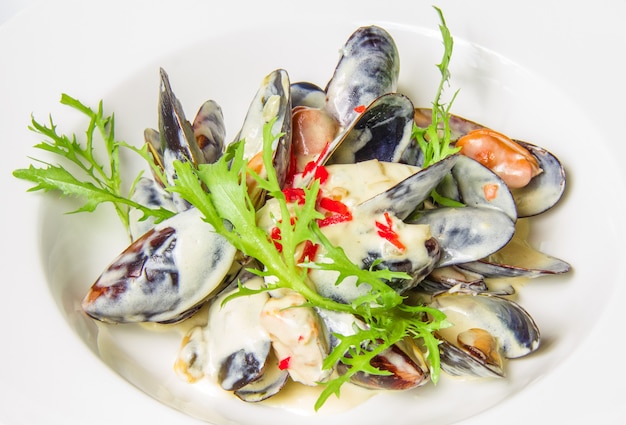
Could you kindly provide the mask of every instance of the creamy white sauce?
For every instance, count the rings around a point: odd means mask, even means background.
[[[397,163],[382,162],[377,160],[370,160],[352,164],[336,164],[325,166],[330,176],[321,187],[322,196],[333,197],[341,197],[342,202],[351,207],[361,203],[384,191],[388,190],[396,184],[419,171],[418,167]]]
[[[234,298],[224,303],[225,298],[240,290],[236,287],[231,290],[223,292],[213,300],[209,309],[207,325],[204,329],[204,338],[207,342],[208,358],[205,371],[206,375],[216,379],[225,361],[245,361],[244,357],[232,357],[233,354],[242,350],[259,361],[261,365],[265,363],[270,347],[270,337],[268,333],[259,321],[260,314],[269,297],[266,292]],[[254,289],[258,289],[263,286],[263,279],[259,277],[254,277],[242,283],[247,287]],[[226,388],[231,388],[234,383],[235,376],[227,376],[224,381],[219,384]],[[247,367],[243,364],[233,364],[230,366],[237,370],[243,370]]]

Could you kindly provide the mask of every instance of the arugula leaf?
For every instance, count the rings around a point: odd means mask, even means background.
[[[59,191],[63,196],[81,199],[85,203],[73,212],[92,212],[101,204],[107,202],[112,203],[118,216],[128,232],[130,221],[129,215],[131,208],[141,211],[144,219],[150,216],[155,217],[157,222],[172,216],[174,213],[163,208],[155,209],[146,207],[130,199],[130,195],[124,195],[122,190],[121,165],[119,151],[120,147],[131,147],[127,144],[115,140],[114,131],[114,116],[104,116],[102,100],[95,111],[69,95],[63,94],[60,102],[80,112],[89,118],[89,124],[85,134],[85,140],[82,144],[75,135],[70,136],[58,134],[56,125],[50,116],[48,125],[39,123],[33,116],[29,129],[47,138],[35,147],[66,160],[70,164],[56,165],[37,159],[33,159],[43,167],[36,167],[31,164],[28,168],[14,170],[13,175],[18,178],[29,181],[35,184],[29,191]],[[98,135],[102,141],[107,157],[108,164],[102,165],[96,157],[95,141]],[[141,171],[134,180],[130,189],[131,193],[136,183],[141,176]],[[142,150],[131,148],[137,153],[141,154]],[[67,169],[71,167],[77,170],[73,173]],[[142,156],[147,157],[148,154],[146,150]],[[83,176],[79,178],[75,175],[79,173]]]
[[[317,220],[324,216],[314,209],[320,184],[318,179],[305,189],[304,204],[289,205],[279,185],[275,170],[272,165],[272,142],[277,136],[271,135],[272,122],[265,124],[263,158],[267,177],[262,177],[250,169],[243,158],[245,140],[231,145],[227,153],[215,163],[195,166],[188,162],[175,161],[174,165],[178,178],[169,190],[177,193],[201,211],[207,221],[245,255],[255,258],[265,267],[264,271],[251,271],[268,278],[268,287],[257,291],[287,288],[298,292],[307,299],[307,305],[352,314],[366,322],[366,329],[357,330],[355,335],[338,337],[341,342],[325,360],[324,368],[333,368],[339,361],[349,366],[346,373],[329,381],[316,403],[315,408],[319,409],[332,394],[339,395],[340,387],[356,373],[386,374],[371,365],[371,360],[378,354],[407,337],[422,338],[427,349],[432,381],[436,383],[439,375],[439,353],[433,332],[446,325],[445,316],[438,310],[426,307],[405,305],[403,298],[384,282],[389,279],[409,277],[405,274],[384,269],[362,269],[350,261],[343,249],[332,245],[317,226]],[[359,284],[368,283],[372,288],[370,292],[347,305],[318,294],[309,281],[307,271],[310,267],[338,272],[337,284],[347,277],[357,277]],[[282,217],[293,217],[294,220],[278,219],[276,224],[280,229],[282,250],[278,250],[266,232],[257,225],[255,207],[248,193],[247,176],[252,176],[258,185],[279,203]],[[295,253],[298,246],[307,241],[322,244],[329,262],[312,262],[298,263]],[[250,294],[255,292],[241,288],[238,296]]]

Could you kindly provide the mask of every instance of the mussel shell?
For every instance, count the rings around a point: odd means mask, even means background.
[[[315,84],[310,82],[296,82],[291,84],[290,90],[292,107],[293,108],[300,106],[323,109],[325,107],[326,99],[326,94],[324,90]]]
[[[388,162],[398,162],[402,159],[407,163],[411,163],[412,159],[416,154],[415,149],[411,150],[411,135],[413,124],[413,105],[409,98],[403,95],[392,93],[383,95],[373,101],[340,138],[340,140],[333,142],[338,145],[328,160],[328,164],[343,163],[353,163],[375,159]]]
[[[532,317],[518,304],[506,298],[484,294],[476,294],[446,293],[434,297],[429,305],[440,310],[446,315],[446,319],[454,326],[439,330],[439,336],[455,345],[457,336],[461,332],[474,328],[485,330],[498,340],[502,349],[502,354],[507,358],[516,358],[524,356],[536,350],[540,343],[540,332]]]
[[[223,114],[220,106],[214,100],[208,100],[202,104],[195,117],[192,126],[195,139],[198,147],[202,153],[204,163],[215,163],[221,156],[224,149],[225,134],[226,132]]]
[[[355,109],[360,106],[366,107],[375,99],[384,94],[396,91],[399,72],[399,54],[394,41],[390,34],[382,28],[375,26],[365,26],[357,29],[349,38],[341,50],[342,54],[332,77],[325,89],[327,96],[326,109],[339,122],[342,127],[348,127],[358,114]]]
[[[284,184],[287,174],[291,145],[291,108],[290,82],[288,72],[282,69],[278,69],[273,71],[264,78],[255,96],[251,102],[241,128],[233,142],[245,140],[245,146],[244,159],[249,160],[263,151],[263,127],[274,118],[275,120],[271,130],[273,135],[283,134],[274,143],[272,147],[274,152],[273,163],[280,185]]]
[[[511,220],[516,221],[518,217],[517,209],[511,192],[503,180],[489,169],[473,159],[460,155],[451,171],[456,183],[461,202],[470,207],[491,208],[497,209],[504,212]],[[488,198],[486,194],[488,185],[492,195]]]
[[[239,291],[238,284],[254,289],[258,289],[264,285],[263,279],[243,269],[229,286],[211,301],[205,333],[208,346],[209,358],[209,370],[215,375],[218,382],[225,390],[238,390],[259,379],[264,373],[271,349],[271,341],[270,336],[260,324],[259,319],[263,307],[269,298],[268,294],[264,292],[233,298],[225,302],[226,298]]]
[[[504,377],[504,373],[503,369],[494,365],[486,363],[480,359],[471,355],[460,348],[442,339],[439,345],[439,349],[441,365],[442,370],[452,376],[465,376],[469,375],[484,378],[497,378]]]
[[[488,288],[482,275],[466,270],[461,269],[456,266],[448,266],[434,269],[425,279],[420,282],[418,287],[420,291],[430,294],[436,294],[446,292],[451,290],[465,292],[474,293],[487,292]]]
[[[528,150],[537,159],[542,172],[531,180],[529,184],[524,187],[511,190],[517,206],[517,212],[519,217],[527,217],[537,215],[546,211],[558,203],[564,193],[566,184],[566,177],[564,168],[558,159],[552,153],[541,147],[517,140],[515,141],[520,144]]]
[[[174,160],[187,161],[191,161],[195,164],[201,163],[203,156],[196,143],[191,123],[186,118],[182,106],[180,102],[173,93],[167,73],[161,67],[160,71],[161,79],[159,102],[159,132],[161,139],[161,145],[164,157],[164,161],[165,169],[169,179],[172,180],[175,173],[171,167]]]
[[[242,400],[248,402],[259,402],[267,399],[275,395],[280,392],[287,382],[289,377],[289,372],[285,369],[281,370],[278,366],[278,362],[271,351],[264,372],[258,379],[234,391],[235,395]]]
[[[399,345],[393,345],[372,359],[370,365],[378,369],[390,373],[385,375],[379,374],[372,374],[360,371],[353,374],[350,378],[350,382],[358,386],[374,390],[394,390],[396,391],[412,389],[423,385],[429,381],[429,372],[421,363],[401,349]],[[337,371],[340,375],[346,373],[349,367],[340,362],[337,366]]]
[[[518,217],[527,217],[536,215],[546,211],[553,207],[561,198],[566,186],[566,177],[564,168],[557,157],[544,148],[521,140],[513,139],[517,143],[527,149],[537,160],[542,172],[531,179],[530,183],[523,188],[511,190],[516,206]],[[451,137],[451,141],[454,142],[471,131],[487,127],[459,116],[449,115],[449,122]],[[414,116],[415,123],[419,126],[424,127],[430,124],[432,111],[428,108],[416,108]]]
[[[171,193],[165,191],[161,185],[154,180],[146,177],[141,177],[135,186],[131,198],[134,201],[146,207],[157,209],[162,208],[176,212],[177,208],[173,201]],[[145,233],[154,226],[154,218],[150,217],[144,220],[138,220],[143,217],[137,217],[137,220],[134,219],[137,211],[131,211],[130,233],[134,241]]]
[[[571,268],[570,264],[557,258],[545,254],[541,254],[541,260],[532,265],[524,267],[519,265],[501,264],[482,259],[483,260],[473,261],[458,265],[469,271],[482,274],[483,276],[491,278],[509,278],[518,277],[533,278],[545,275],[550,275],[567,273]]]
[[[456,208],[442,207],[436,209],[426,210],[416,217],[412,218],[406,222],[417,224],[429,224],[432,234],[437,240],[443,251],[437,267],[460,264],[481,259],[497,251],[509,241],[515,232],[515,224],[508,215],[501,211],[496,209],[465,207]]]
[[[425,200],[429,197],[432,191],[450,171],[458,159],[458,155],[452,155],[430,166],[419,171],[400,182],[391,188],[375,196],[359,205],[358,208],[369,211],[373,213],[381,213],[385,211],[392,211],[395,215],[401,219],[405,219]]]
[[[519,277],[532,278],[544,275],[562,274],[570,271],[570,266],[567,262],[539,251],[532,247],[528,241],[530,230],[529,218],[517,220],[516,231],[512,239],[498,251],[487,257],[479,260],[458,265],[460,268],[478,273],[490,278],[500,278]]]
[[[212,226],[202,220],[202,215],[196,208],[190,208],[158,224],[134,242],[111,263],[92,286],[83,300],[82,308],[90,316],[101,321],[118,323],[135,322],[174,322],[186,318],[211,296],[221,289],[232,270],[237,250],[223,237],[215,232]]]
[[[315,310],[325,325],[329,339],[329,347],[331,351],[340,343],[337,335],[346,336],[354,335],[358,329],[365,329],[365,323],[350,313],[341,312],[333,310],[328,310],[323,308],[315,307]]]

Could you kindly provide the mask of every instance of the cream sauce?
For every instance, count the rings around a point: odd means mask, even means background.
[[[204,330],[204,337],[208,352],[208,361],[206,365],[205,374],[214,379],[218,377],[226,362],[230,364],[229,369],[238,372],[248,369],[246,365],[236,363],[249,360],[252,356],[260,362],[260,367],[264,364],[270,349],[270,336],[264,327],[259,323],[259,317],[269,297],[266,292],[234,298],[224,303],[225,298],[238,291],[237,286],[231,290],[223,292],[211,302],[208,315],[208,322]],[[258,289],[264,285],[262,277],[253,277],[242,284],[251,289]],[[219,383],[225,388],[233,388],[235,375],[229,374],[222,377],[223,381]],[[245,352],[246,356],[233,355],[240,352]]]

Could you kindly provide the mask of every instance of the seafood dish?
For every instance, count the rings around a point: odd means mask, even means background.
[[[456,116],[450,120],[451,140],[461,151],[425,168],[410,135],[414,124],[428,126],[433,110],[415,108],[409,98],[395,92],[400,59],[391,36],[380,27],[359,27],[344,46],[339,63],[325,90],[311,83],[291,83],[286,70],[278,69],[265,77],[236,140],[245,140],[246,156],[252,163],[262,150],[262,126],[275,116],[274,128],[284,134],[274,149],[274,165],[283,189],[305,184],[307,164],[324,165],[328,176],[321,186],[321,206],[328,214],[322,229],[332,243],[343,248],[354,263],[406,272],[409,277],[388,282],[398,293],[443,311],[453,326],[438,331],[442,369],[452,375],[504,376],[504,360],[528,355],[539,348],[541,333],[528,313],[508,297],[514,288],[491,290],[486,280],[515,276],[529,277],[568,272],[567,262],[535,251],[529,265],[509,255],[506,262],[498,262],[498,253],[514,238],[517,220],[545,212],[559,201],[565,186],[565,171],[555,156],[539,146],[511,139],[491,129]],[[308,385],[319,385],[347,366],[324,367],[324,360],[341,334],[363,324],[357,316],[305,307],[307,299],[294,291],[270,291],[222,303],[239,285],[261,287],[266,283],[238,258],[236,249],[200,219],[198,210],[179,197],[166,194],[156,179],[143,178],[135,194],[160,205],[174,206],[177,215],[159,224],[138,222],[134,241],[97,280],[83,301],[84,311],[97,320],[118,323],[150,321],[168,323],[184,320],[208,303],[204,325],[192,328],[183,340],[176,364],[176,372],[191,382],[207,377],[245,401],[261,401],[276,394],[289,379]],[[167,73],[162,69],[159,130],[146,130],[147,143],[157,152],[170,183],[175,179],[172,160],[184,158],[195,163],[213,163],[224,152],[225,136],[221,109],[212,100],[204,104],[190,124],[172,90]],[[351,383],[378,389],[398,390],[419,387],[429,381],[429,367],[417,342],[407,338],[379,356],[375,364],[391,375],[383,377],[364,373],[352,377]],[[369,288],[347,280],[338,285],[326,270],[312,270],[309,276],[319,294],[348,305]],[[280,212],[261,192],[253,195],[259,205],[259,226],[272,233],[273,224]],[[446,207],[427,202],[434,189],[465,205],[461,207]],[[380,235],[387,229],[393,238]],[[314,261],[324,261],[322,252]],[[519,259],[529,255],[518,251]]]
[[[507,362],[535,353],[541,346],[541,330],[516,297],[526,280],[567,273],[572,269],[568,262],[532,247],[525,238],[533,219],[558,205],[566,188],[566,171],[556,155],[537,144],[515,138],[450,112],[450,104],[411,99],[397,89],[401,55],[390,33],[378,25],[358,27],[343,44],[337,65],[325,83],[292,80],[287,69],[277,68],[264,75],[237,134],[226,135],[223,111],[217,102],[208,99],[189,120],[175,92],[175,76],[160,68],[158,127],[144,130],[145,150],[152,161],[148,173],[135,181],[131,200],[147,208],[169,212],[167,217],[131,216],[129,246],[110,262],[87,290],[81,303],[84,314],[108,327],[147,322],[169,327],[187,322],[171,372],[190,384],[206,380],[246,403],[264,403],[284,391],[303,386],[321,388],[316,411],[345,384],[376,393],[390,391],[417,391],[446,377],[505,378]],[[214,197],[211,203],[227,202],[218,189],[222,183],[211,171],[230,172],[238,163],[245,171],[235,183],[244,188],[243,201],[254,214],[255,230],[271,247],[233,242],[258,236],[244,233],[237,215],[211,220],[208,208],[188,185],[196,184]],[[303,282],[286,282],[269,260],[286,257]],[[314,231],[295,242],[301,221]],[[185,166],[197,171],[191,184]],[[400,331],[389,326],[392,320],[404,324]],[[437,140],[439,152],[428,150]]]

